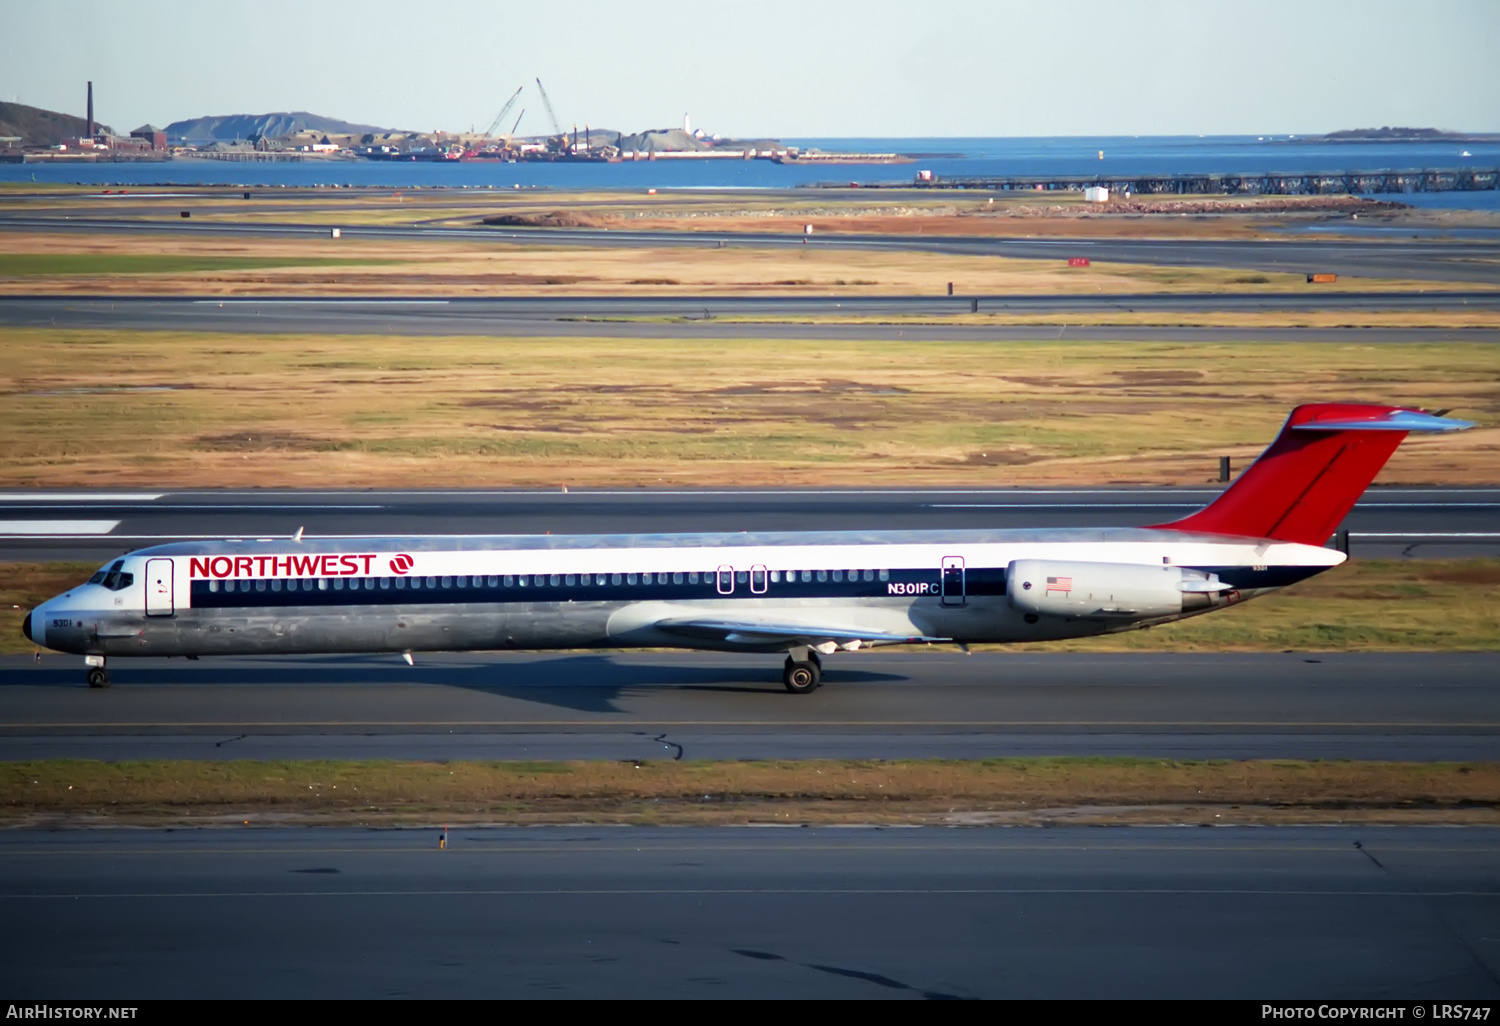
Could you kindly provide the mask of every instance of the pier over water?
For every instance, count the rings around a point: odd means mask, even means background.
[[[1175,174],[1168,175],[1008,176],[1003,177],[951,176],[924,178],[918,173],[917,188],[998,191],[1080,192],[1095,185],[1109,189],[1112,194],[1153,195],[1286,195],[1401,194],[1500,190],[1500,168],[1486,170],[1464,169],[1439,169],[1360,171],[1325,173]]]

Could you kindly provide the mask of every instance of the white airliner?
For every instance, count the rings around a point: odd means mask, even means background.
[[[257,654],[433,651],[651,646],[786,654],[783,682],[794,693],[812,692],[821,682],[821,656],[868,646],[919,642],[998,643],[1073,638],[1142,628],[1223,608],[1310,577],[1347,558],[1324,545],[1407,433],[1458,431],[1473,425],[1415,409],[1366,404],[1318,404],[1296,407],[1273,444],[1213,503],[1181,520],[1147,528],[466,537],[228,539],[167,544],[134,552],[28,614],[22,631],[38,645],[85,656],[89,685],[108,687],[107,657]]]

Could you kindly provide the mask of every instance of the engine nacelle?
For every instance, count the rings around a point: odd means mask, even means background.
[[[1232,589],[1213,574],[1184,567],[1071,561],[1015,560],[1008,565],[1006,575],[1007,596],[1012,607],[1024,613],[1074,619],[1139,620],[1178,615],[1212,606],[1216,595]]]

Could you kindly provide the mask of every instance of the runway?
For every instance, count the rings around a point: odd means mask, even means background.
[[[266,998],[720,997],[725,998],[1185,998],[1277,1000],[1492,1000],[1500,995],[1500,895],[1494,875],[1500,831],[1360,828],[952,830],[546,828],[453,831],[450,850],[439,851],[434,831],[293,830],[0,832],[0,990],[15,999]]]
[[[947,318],[977,310],[991,314],[1100,316],[1110,314],[1305,311],[1479,312],[1500,310],[1500,292],[1441,292],[1411,293],[1344,292],[1311,294],[1296,293],[1100,294],[945,296],[709,296],[450,298],[140,297],[32,295],[0,297],[0,327],[353,335],[380,334],[429,336],[470,335],[487,337],[778,338],[931,341],[1282,341],[1360,343],[1500,340],[1500,330],[1481,328],[1302,328],[1045,325],[1030,326],[882,323],[797,323],[798,318],[840,317]]]
[[[1341,275],[1500,284],[1500,245],[1489,241],[1418,238],[1399,240],[1288,238],[1274,240],[1055,238],[820,233],[813,236],[772,232],[660,231],[566,228],[456,227],[437,225],[342,225],[335,210],[321,223],[205,221],[161,216],[150,218],[99,217],[85,210],[82,215],[29,213],[0,215],[0,230],[164,234],[194,236],[327,237],[331,227],[338,226],[344,239],[444,240],[528,245],[650,248],[717,247],[858,249],[1060,260],[1084,256],[1094,261],[1179,266],[1210,266],[1299,273],[1330,272]]]
[[[573,490],[239,491],[0,491],[0,560],[104,559],[144,546],[194,538],[289,536],[302,527],[306,536],[381,536],[427,534],[538,534],[1018,528],[1138,526],[1174,520],[1214,500],[1218,488],[1163,488],[924,490],[878,489]],[[1351,553],[1365,557],[1500,556],[1500,488],[1383,488],[1369,490],[1343,524],[1351,533]]]
[[[825,686],[811,696],[792,696],[781,689],[779,657],[680,652],[418,654],[413,668],[396,656],[111,660],[112,689],[94,692],[84,684],[82,659],[61,655],[0,657],[0,761],[65,758],[313,759],[336,758],[559,760],[589,759],[978,758],[1039,755],[1121,755],[1175,758],[1336,758],[1414,760],[1492,760],[1500,757],[1500,654],[1346,653],[1059,654],[980,652],[970,655],[947,649],[840,653],[825,660]]]

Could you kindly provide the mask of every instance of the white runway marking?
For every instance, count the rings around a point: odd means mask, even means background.
[[[1198,503],[1138,503],[1105,501],[1084,503],[928,503],[923,505],[928,508],[1003,509],[1105,509],[1140,508],[1179,508],[1198,505]],[[1454,502],[1417,500],[1408,502],[1387,502],[1357,503],[1355,509],[1494,508],[1500,505],[1495,502]]]
[[[374,510],[387,509],[385,505],[369,504],[279,504],[256,505],[228,503],[212,504],[183,504],[169,503],[157,508],[165,511],[204,510],[227,512],[275,512],[293,510]],[[27,506],[30,511],[84,509],[108,503],[59,502],[61,503],[43,502]]]
[[[1351,531],[1349,537],[1359,539],[1379,538],[1398,539],[1420,539],[1437,540],[1459,538],[1490,539],[1500,539],[1500,532],[1406,532],[1402,533],[1386,532],[1357,532]]]
[[[1161,503],[1100,502],[1096,503],[934,503],[923,504],[926,508],[943,509],[1049,510],[1062,509],[1168,509],[1191,508],[1202,504],[1197,502]]]
[[[41,537],[99,535],[107,535],[121,522],[117,520],[18,520],[14,521],[0,521],[0,536]]]
[[[137,502],[146,502],[161,498],[164,493],[0,493],[0,502]]]

